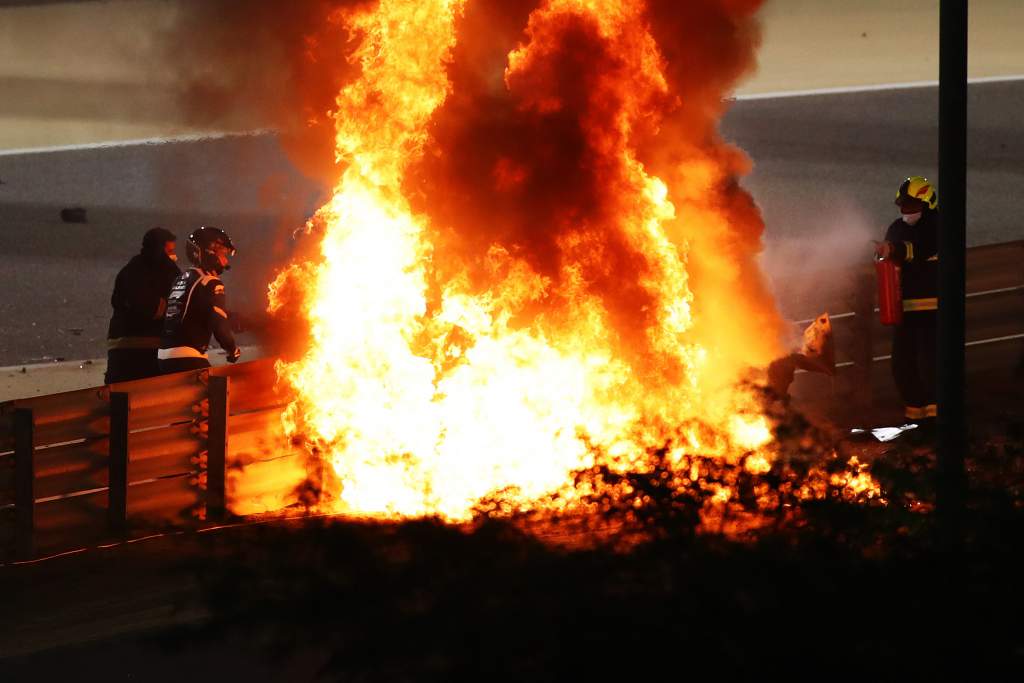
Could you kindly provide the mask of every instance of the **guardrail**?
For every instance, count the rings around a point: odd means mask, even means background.
[[[309,478],[307,458],[284,435],[280,419],[284,400],[275,390],[276,376],[271,358],[241,364],[0,403],[0,562],[29,558],[175,528],[218,523],[228,515],[241,516],[278,510],[300,500],[299,490]],[[805,311],[808,316],[831,310],[836,345],[838,374],[835,379],[809,373],[798,375],[792,394],[847,409],[852,400],[862,407],[894,399],[894,387],[888,375],[888,333],[877,321],[873,270],[839,273],[839,294],[829,306],[811,301]],[[1024,247],[1024,241],[968,249],[968,376],[975,379],[987,372],[1005,373],[1024,349]],[[838,282],[834,271],[827,280]]]
[[[805,373],[796,376],[791,392],[794,397],[806,401],[817,401],[826,396],[836,399],[829,404],[821,402],[835,416],[854,407],[860,412],[876,407],[898,407],[900,402],[890,372],[891,329],[881,325],[877,313],[877,290],[873,268],[868,267],[820,274],[819,281],[833,283],[834,294],[826,302],[809,300],[790,308],[790,313],[798,326],[805,326],[823,311],[829,312],[835,341],[837,375],[833,378]],[[1024,240],[967,249],[966,351],[967,357],[968,389],[990,387],[1024,361]]]
[[[295,491],[307,478],[304,457],[284,436],[280,420],[283,402],[276,392],[273,362],[269,359],[33,398],[0,403],[0,560],[23,559],[169,528],[219,522],[227,515],[245,515],[279,509],[296,500]]]

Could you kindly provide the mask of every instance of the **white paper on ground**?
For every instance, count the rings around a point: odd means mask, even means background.
[[[896,438],[905,432],[917,428],[917,424],[909,423],[911,424],[905,424],[899,427],[889,427],[877,428],[870,430],[871,434],[880,442],[887,442]],[[864,429],[855,428],[849,433],[857,435],[866,433]]]

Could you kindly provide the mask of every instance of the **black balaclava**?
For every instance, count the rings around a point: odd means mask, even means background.
[[[176,242],[176,236],[168,230],[160,227],[156,227],[149,230],[145,233],[142,244],[142,248],[140,253],[150,259],[159,259],[159,257],[165,257],[165,244],[168,242]]]

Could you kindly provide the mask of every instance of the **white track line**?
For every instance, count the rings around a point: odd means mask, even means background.
[[[830,320],[842,319],[856,316],[856,312],[844,312],[846,313],[832,314],[829,315]],[[817,317],[804,320],[790,321],[791,324],[800,326],[807,325],[816,321]]]
[[[813,96],[830,95],[931,88],[939,86],[938,80],[933,80],[852,86],[812,89],[743,94],[735,95],[729,99],[737,101],[744,101]],[[1024,81],[1024,74],[971,78],[967,79],[969,85],[996,83],[1002,83]]]
[[[965,343],[965,347],[969,347],[997,343],[1005,341],[1024,339],[1024,334],[1015,334],[1000,337],[973,341]]]
[[[235,137],[258,136],[277,132],[272,129],[258,129],[251,131],[224,133],[190,134],[186,135],[67,145],[57,146],[0,150],[0,157],[104,149],[137,146],[186,143]],[[734,95],[725,99],[735,101],[745,101],[870,92],[926,88],[938,86],[938,81],[917,81],[909,82],[770,92]],[[980,84],[1024,81],[1024,74],[1013,75],[982,77],[968,79],[969,85]]]
[[[1006,293],[1024,290],[1024,286],[1014,286],[1010,287],[967,293],[964,298],[973,298],[983,296]],[[855,312],[847,312],[828,316],[833,320],[857,316]],[[794,325],[806,325],[815,322],[817,317],[804,320],[790,321]],[[873,312],[878,312],[879,308],[875,307]]]
[[[252,131],[232,132],[216,132],[175,136],[150,138],[56,146],[0,150],[0,157],[9,156],[56,153],[138,146],[173,144],[197,142],[237,137],[253,137],[275,132],[271,129],[257,129]]]
[[[965,343],[965,349],[971,347],[1016,340],[1024,340],[1024,333],[993,338],[971,341]],[[857,364],[853,361],[845,361],[835,365],[836,369],[848,367],[852,367]],[[871,361],[876,362],[891,360],[892,356],[890,354],[873,357]],[[808,371],[801,369],[795,369],[795,374],[807,373]]]

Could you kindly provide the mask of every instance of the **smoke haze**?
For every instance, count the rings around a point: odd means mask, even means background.
[[[271,128],[277,131],[283,147],[303,174],[330,185],[338,178],[334,155],[334,123],[328,114],[342,85],[359,73],[347,60],[353,44],[345,26],[337,17],[340,11],[363,4],[354,0],[206,0],[202,2],[181,3],[178,19],[160,42],[161,63],[171,65],[172,79],[177,85],[181,106],[189,124],[233,128]]]
[[[849,281],[837,279],[836,275],[870,263],[873,247],[872,240],[880,240],[883,235],[876,221],[851,201],[838,201],[830,209],[826,217],[808,216],[816,224],[794,233],[811,237],[778,237],[768,239],[760,262],[778,300],[786,303],[787,309],[782,312],[791,319],[806,319],[825,311],[817,310],[831,302],[840,302],[849,296]],[[832,314],[844,312],[850,309],[826,311]]]
[[[433,118],[430,140],[421,161],[408,171],[404,188],[415,209],[430,216],[438,252],[451,256],[435,262],[440,279],[466,268],[482,288],[488,287],[487,255],[494,245],[506,250],[558,286],[570,263],[591,294],[600,297],[623,349],[641,349],[658,302],[648,283],[665,275],[637,249],[622,223],[636,208],[622,203],[639,191],[634,168],[621,165],[623,149],[648,173],[664,181],[676,215],[664,225],[670,239],[684,254],[694,320],[689,340],[715,348],[727,368],[766,363],[779,350],[784,328],[757,262],[764,227],[758,207],[737,181],[751,167],[744,153],[723,141],[718,128],[727,95],[740,78],[755,68],[760,31],[756,16],[762,0],[654,0],[624,4],[639,9],[640,20],[613,37],[593,20],[536,0],[476,0],[468,2],[457,27],[458,39],[448,71],[452,92]],[[176,60],[184,108],[196,123],[227,121],[243,113],[281,131],[282,145],[303,172],[325,183],[334,183],[343,167],[336,163],[332,112],[340,88],[360,75],[350,55],[359,38],[345,24],[346,11],[363,4],[347,0],[305,0],[294,2],[218,0],[189,5],[166,43]]]

